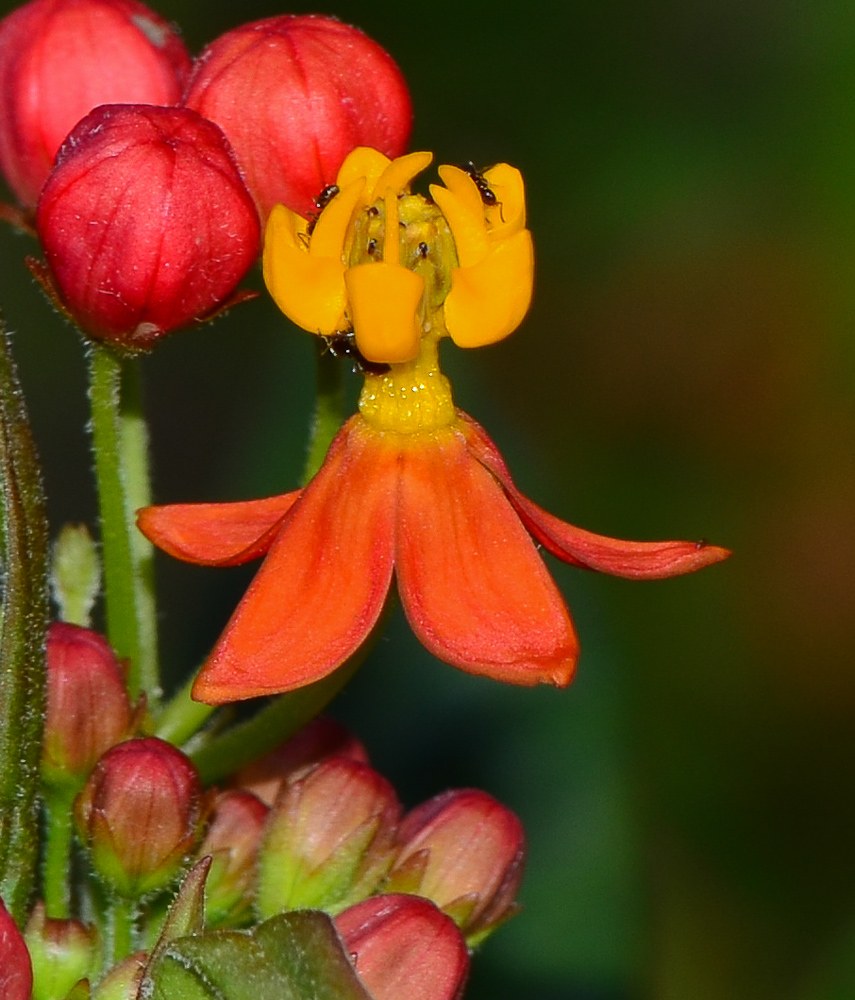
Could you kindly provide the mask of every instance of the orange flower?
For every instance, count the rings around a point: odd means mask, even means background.
[[[517,684],[570,683],[579,648],[567,608],[538,553],[535,541],[567,563],[634,579],[662,578],[689,572],[726,558],[728,551],[702,542],[627,542],[591,534],[549,515],[517,490],[498,450],[478,424],[453,406],[449,383],[439,370],[437,343],[445,335],[464,348],[502,339],[522,320],[531,296],[533,260],[520,173],[503,164],[473,178],[455,167],[439,169],[447,188],[431,187],[432,202],[408,193],[409,182],[430,160],[429,154],[413,154],[391,162],[372,150],[356,150],[342,166],[334,196],[312,228],[285,208],[271,213],[265,247],[265,278],[278,305],[301,326],[326,336],[347,329],[369,363],[358,412],[339,431],[318,474],[304,489],[269,499],[239,503],[151,507],[140,512],[139,527],[155,544],[179,559],[206,565],[234,565],[268,554],[195,683],[194,697],[213,704],[291,690],[325,677],[355,652],[378,621],[394,575],[406,616],[419,639],[435,656],[469,672]],[[398,240],[386,242],[386,218]]]

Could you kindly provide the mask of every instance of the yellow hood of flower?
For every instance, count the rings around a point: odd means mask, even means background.
[[[327,338],[352,329],[358,349],[369,361],[394,365],[417,358],[423,338],[449,335],[459,346],[474,347],[496,342],[511,333],[522,320],[530,304],[533,281],[533,247],[530,233],[525,227],[524,185],[519,170],[502,163],[478,176],[451,165],[438,168],[443,185],[430,186],[432,201],[408,193],[412,180],[430,164],[433,155],[421,151],[391,160],[372,148],[361,147],[350,152],[336,178],[337,192],[313,220],[306,220],[281,205],[274,208],[267,223],[263,260],[265,282],[278,306],[298,326]]]

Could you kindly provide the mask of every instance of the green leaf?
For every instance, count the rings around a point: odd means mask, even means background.
[[[44,642],[48,616],[47,577],[47,533],[41,475],[5,326],[0,318],[0,569],[2,573],[2,617],[0,621],[0,895],[17,921],[21,924],[34,884],[38,842],[37,799],[44,705]]]
[[[168,946],[176,939],[201,932],[204,928],[205,916],[205,884],[211,865],[211,858],[206,856],[196,863],[185,876],[176,896],[169,909],[160,934],[147,965],[147,970],[152,969]]]
[[[217,931],[175,940],[163,953],[141,986],[140,995],[155,1000],[372,1000],[357,977],[330,918],[319,911],[295,911],[276,916],[247,931]]]

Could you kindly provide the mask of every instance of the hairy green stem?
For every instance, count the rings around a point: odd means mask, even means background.
[[[93,344],[90,348],[90,377],[89,390],[92,442],[98,491],[108,639],[118,656],[129,661],[128,687],[133,697],[144,690],[150,702],[156,701],[160,694],[157,660],[156,623],[151,546],[135,527],[135,511],[150,502],[147,430],[141,410],[138,367],[134,358],[122,359],[108,346]]]
[[[116,895],[109,900],[105,916],[105,968],[109,969],[131,953],[134,949],[134,934],[138,908],[138,903]]]
[[[69,874],[73,824],[72,807],[75,795],[75,790],[51,789],[45,793],[44,802],[46,825],[43,871],[43,890],[47,918],[55,919],[67,919],[70,915],[70,895]]]
[[[172,697],[164,706],[156,722],[155,735],[160,738],[177,746],[181,746],[197,733],[216,709],[217,707],[194,701],[190,695],[196,678],[195,673]]]
[[[190,755],[198,769],[205,784],[213,783],[268,752],[296,733],[325,707],[345,685],[365,659],[367,647],[363,647],[343,665],[325,678],[280,696],[246,722],[234,726]]]
[[[45,671],[44,646],[48,615],[47,567],[47,529],[40,469],[31,436],[28,419],[5,328],[0,317],[0,557],[2,600],[0,607],[0,896],[17,922],[24,921],[35,883],[38,847],[37,812],[44,704]]]

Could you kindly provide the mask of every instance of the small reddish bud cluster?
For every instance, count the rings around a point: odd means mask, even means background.
[[[259,833],[255,907],[263,918],[285,910],[312,907],[330,911],[359,974],[376,1000],[392,1000],[404,991],[417,1000],[452,1000],[461,990],[468,968],[468,951],[516,911],[515,897],[521,879],[525,853],[524,833],[518,817],[486,793],[470,789],[450,791],[429,800],[402,817],[398,799],[389,782],[369,766],[364,748],[333,723],[318,719],[295,740],[245,771],[241,777],[264,776],[263,788],[270,789],[277,764],[282,764],[277,793]],[[306,752],[310,748],[317,758],[314,765]]]
[[[468,951],[513,912],[524,859],[524,837],[518,818],[483,791],[447,791],[404,815],[393,786],[370,766],[363,744],[332,720],[317,719],[293,739],[236,774],[232,788],[204,792],[194,764],[174,745],[136,731],[145,721],[142,709],[131,710],[121,666],[102,637],[78,626],[53,624],[47,643],[48,700],[43,761],[44,795],[48,810],[72,802],[77,838],[108,897],[130,901],[140,919],[163,919],[165,893],[174,889],[180,874],[203,872],[206,928],[236,928],[292,910],[319,909],[331,915],[355,970],[375,1000],[397,1000],[403,990],[414,1000],[457,1000],[468,974]],[[13,924],[4,927],[0,911],[0,969],[16,970],[27,1000],[31,973],[37,996],[64,995],[97,962],[98,942],[92,928],[70,919],[52,919],[38,903],[25,930],[28,955]],[[133,995],[149,959],[137,954],[125,957],[106,977]]]
[[[164,334],[205,320],[242,298],[234,290],[260,254],[260,224],[277,202],[308,215],[319,192],[333,181],[344,158],[356,145],[372,145],[393,158],[405,150],[411,124],[411,104],[401,75],[388,53],[358,30],[327,17],[282,15],[237,28],[210,44],[193,65],[174,29],[136,0],[33,0],[0,22],[0,170],[24,210],[32,211],[48,264],[32,268],[53,299],[87,335],[129,351],[148,350]]]
[[[49,627],[46,652],[47,700],[42,757],[42,778],[49,807],[63,808],[77,792],[73,812],[80,840],[88,850],[93,867],[112,890],[134,900],[171,883],[198,842],[207,806],[196,770],[187,757],[170,744],[151,737],[134,737],[142,707],[133,711],[125,685],[124,670],[104,638],[91,630],[65,623],[54,623]]]

